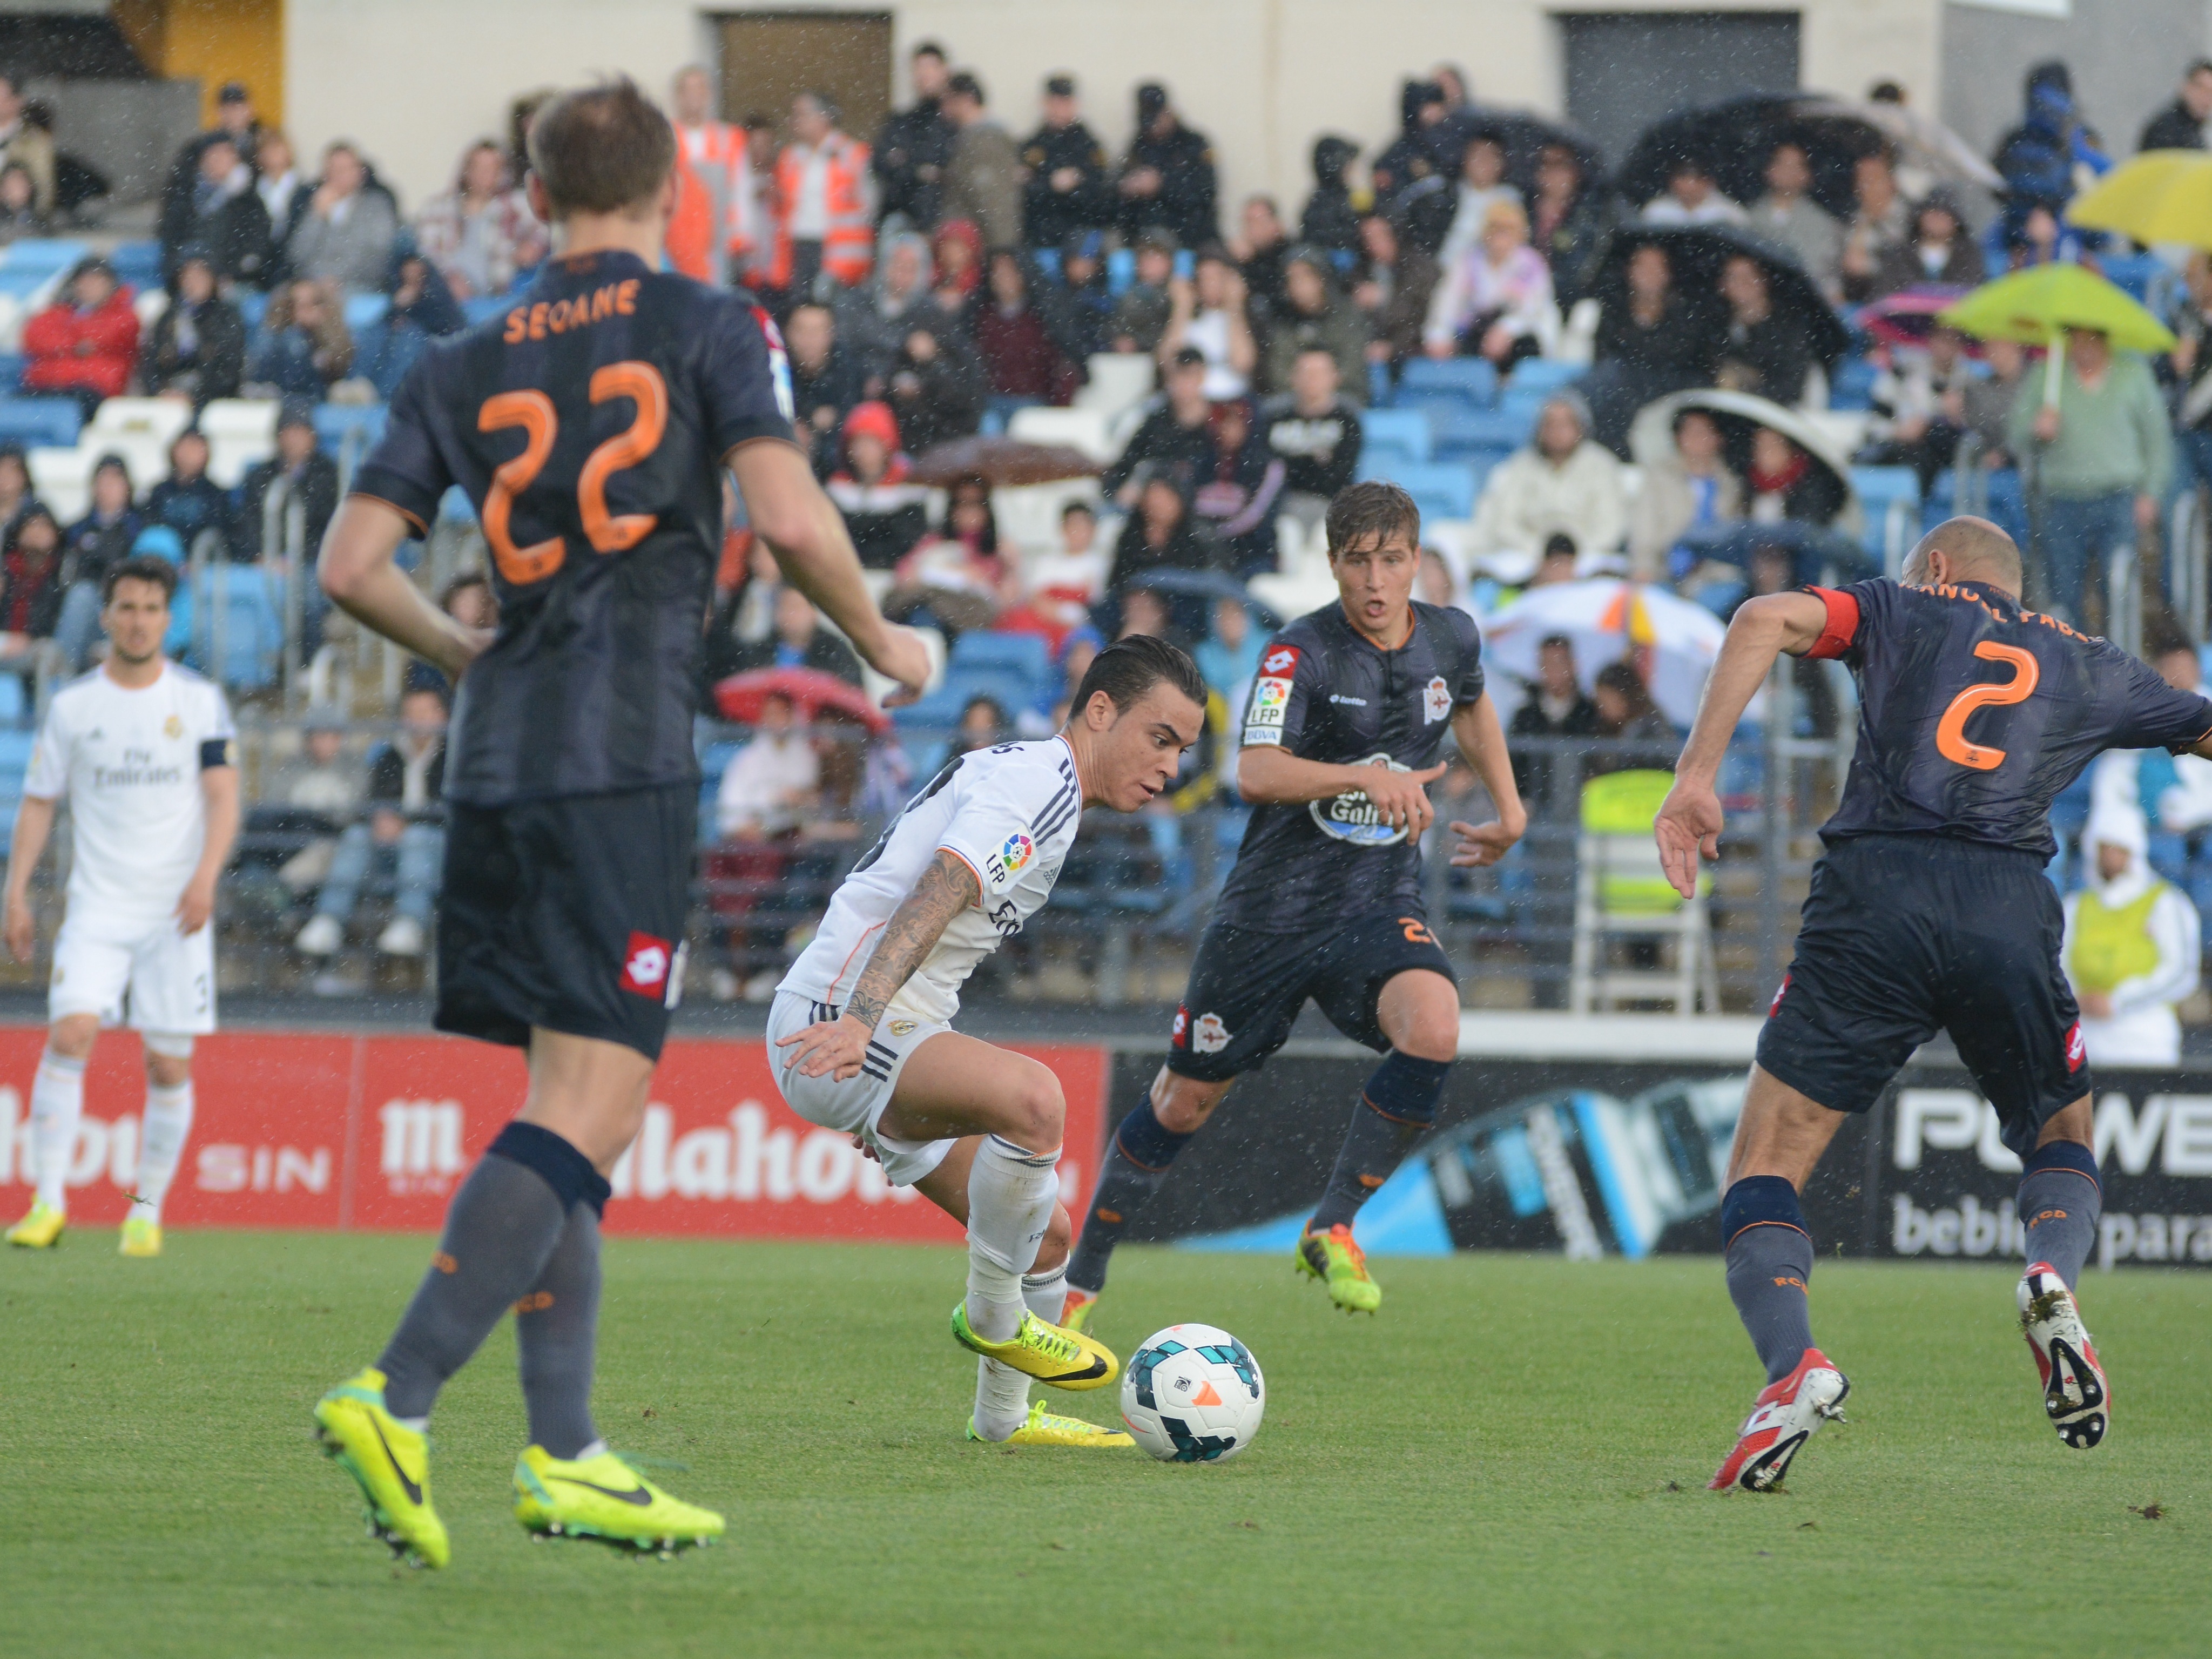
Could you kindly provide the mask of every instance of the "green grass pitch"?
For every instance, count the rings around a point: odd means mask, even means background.
[[[1783,1496],[1716,1496],[1702,1491],[1757,1382],[1715,1261],[1592,1264],[1504,1256],[1377,1264],[1388,1296],[1380,1318],[1351,1322],[1281,1260],[1127,1250],[1098,1328],[1120,1351],[1179,1318],[1222,1323],[1253,1346],[1269,1384],[1267,1424],[1249,1453],[1220,1468],[1158,1466],[1139,1454],[983,1449],[961,1440],[974,1370],[945,1331],[963,1261],[946,1249],[615,1242],[610,1249],[597,1407],[616,1447],[690,1464],[671,1489],[729,1514],[728,1542],[670,1562],[629,1559],[587,1543],[531,1544],[507,1515],[509,1472],[524,1431],[505,1328],[447,1393],[435,1421],[435,1495],[453,1536],[454,1565],[435,1575],[402,1569],[363,1534],[351,1486],[312,1446],[307,1409],[319,1391],[374,1355],[428,1255],[426,1237],[175,1232],[159,1262],[121,1261],[107,1232],[80,1231],[52,1255],[0,1257],[0,1650],[35,1655],[470,1655],[1678,1654],[1821,1655],[2204,1652],[2212,1526],[2212,1274],[2092,1275],[2084,1301],[2115,1382],[2116,1429],[2094,1454],[2066,1451],[2041,1419],[2003,1268],[1826,1264],[1814,1281],[1818,1332],[1854,1379],[1850,1424],[1820,1434]],[[1110,1419],[1115,1391],[1058,1398]]]

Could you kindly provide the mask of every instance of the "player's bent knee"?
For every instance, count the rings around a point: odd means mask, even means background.
[[[1025,1066],[1013,1098],[1008,1138],[1020,1141],[1031,1151],[1045,1152],[1060,1146],[1065,1119],[1065,1099],[1059,1080],[1050,1069],[1038,1061]]]
[[[54,1022],[49,1029],[47,1045],[53,1053],[67,1059],[80,1060],[88,1058],[95,1043],[99,1030],[99,1019],[95,1014],[66,1016]]]

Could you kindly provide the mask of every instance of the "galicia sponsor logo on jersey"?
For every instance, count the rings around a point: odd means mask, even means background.
[[[1385,823],[1364,791],[1350,791],[1328,799],[1312,802],[1309,809],[1314,822],[1323,832],[1338,840],[1364,847],[1384,847],[1396,844],[1406,838],[1406,830]],[[1377,752],[1354,764],[1388,766],[1392,771],[1405,772],[1412,769],[1383,752]]]

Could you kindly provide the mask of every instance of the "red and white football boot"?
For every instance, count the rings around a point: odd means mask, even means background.
[[[2048,1262],[2036,1262],[2028,1267],[2016,1291],[2022,1331],[2035,1359],[2044,1394],[2044,1408],[2063,1442],[2072,1449],[2088,1449],[2099,1445],[2109,1425],[2110,1389],[2072,1293]]]
[[[1721,1491],[1739,1486],[1747,1491],[1765,1492],[1778,1486],[1797,1452],[1826,1420],[1844,1420],[1840,1407],[1850,1389],[1848,1382],[1819,1349],[1808,1347],[1790,1375],[1767,1386],[1759,1395],[1733,1449],[1709,1485],[1710,1490]]]

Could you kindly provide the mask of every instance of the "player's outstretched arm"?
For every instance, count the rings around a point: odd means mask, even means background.
[[[12,835],[4,890],[4,934],[9,951],[17,962],[30,962],[35,947],[35,919],[28,897],[28,886],[51,834],[57,808],[54,799],[27,795],[21,798]]]
[[[902,688],[887,702],[908,702],[920,695],[931,672],[930,657],[918,634],[884,619],[863,580],[861,568],[841,514],[817,483],[804,455],[793,446],[779,441],[754,441],[741,445],[727,458],[755,532],[767,544],[783,574],[843,632],[865,660]]]
[[[344,611],[384,637],[434,664],[456,681],[493,638],[491,630],[467,628],[436,607],[396,565],[393,556],[411,529],[410,521],[394,507],[372,498],[355,495],[343,500],[325,536],[318,562],[319,579],[325,592]]]
[[[879,943],[837,1021],[817,1023],[780,1041],[778,1047],[798,1046],[787,1062],[811,1078],[830,1073],[840,1083],[859,1073],[872,1036],[889,1002],[928,956],[953,918],[981,898],[981,884],[964,859],[941,848],[886,923]]]
[[[1385,823],[1419,836],[1433,823],[1433,809],[1426,794],[1426,786],[1444,774],[1443,763],[1420,771],[1397,771],[1381,764],[1336,765],[1299,757],[1274,744],[1253,744],[1240,750],[1236,774],[1238,793],[1249,804],[1297,804],[1332,799],[1352,791],[1363,791]]]
[[[1810,593],[1793,592],[1752,598],[1738,609],[1705,687],[1694,725],[1676,767],[1676,781],[1656,820],[1655,834],[1668,880],[1685,898],[1694,896],[1700,856],[1717,858],[1717,837],[1725,819],[1713,785],[1724,753],[1747,706],[1768,677],[1779,654],[1802,655],[1819,641],[1828,623],[1825,602]]]
[[[1494,703],[1486,692],[1474,702],[1461,705],[1453,714],[1453,736],[1497,809],[1497,818],[1479,826],[1455,820],[1450,827],[1460,840],[1449,860],[1454,867],[1479,867],[1492,864],[1504,856],[1527,830],[1527,815],[1511,769],[1504,735]]]
[[[240,829],[241,813],[238,771],[231,765],[204,767],[199,775],[204,805],[205,829],[203,854],[179,899],[175,912],[179,933],[189,936],[208,924],[214,910],[217,884]]]

